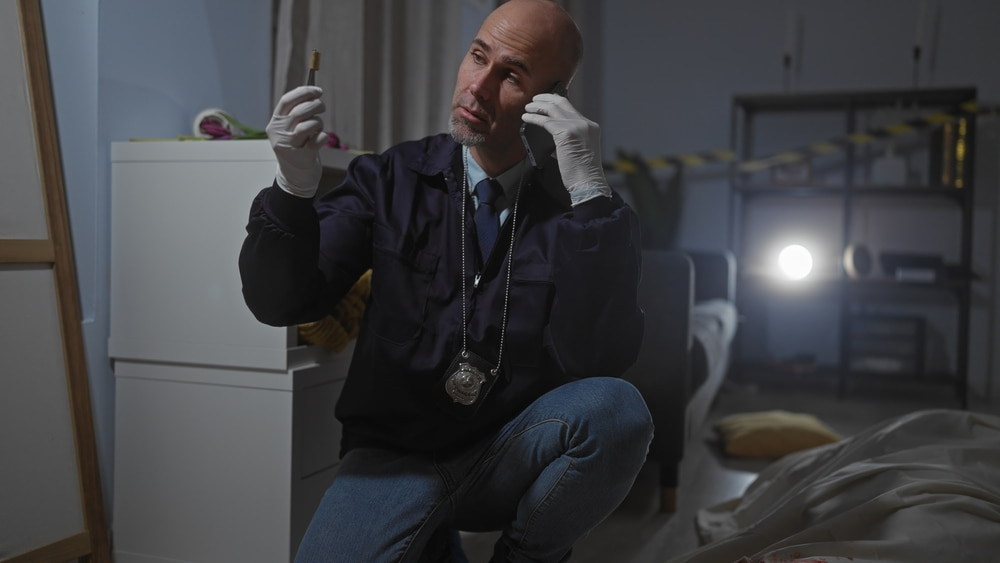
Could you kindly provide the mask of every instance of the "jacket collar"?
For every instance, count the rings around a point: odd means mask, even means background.
[[[443,175],[447,180],[461,183],[462,165],[462,145],[458,144],[449,134],[443,133],[425,139],[426,143],[426,150],[420,152],[418,156],[409,164],[409,168],[415,172],[425,176],[432,176]],[[562,184],[558,169],[558,164],[555,158],[550,158],[542,170],[529,166],[524,181],[525,188],[539,182],[545,189],[535,191],[545,193],[562,205],[569,207],[569,199],[568,194]]]
[[[449,134],[440,134],[427,138],[428,145],[427,150],[421,152],[418,157],[409,165],[410,169],[422,175],[431,176],[442,174],[448,175],[447,171],[452,170],[453,163],[461,157],[461,146]]]

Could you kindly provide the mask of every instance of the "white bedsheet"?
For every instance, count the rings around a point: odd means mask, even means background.
[[[714,540],[704,547],[674,559],[672,563],[690,562],[723,563],[740,561],[770,563],[798,561],[802,563],[886,561],[909,562],[1000,562],[1000,417],[957,410],[927,410],[901,416],[869,428],[840,442],[786,456],[766,468],[741,498],[698,512],[697,525],[702,538]]]

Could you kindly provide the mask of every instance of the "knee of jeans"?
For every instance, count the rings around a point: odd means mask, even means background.
[[[614,421],[613,428],[616,437],[626,443],[636,445],[648,446],[652,439],[653,431],[653,421],[649,410],[640,392],[630,383],[624,379],[614,378],[600,378],[597,384],[601,388],[597,391],[602,399],[602,407],[597,416],[605,416]]]

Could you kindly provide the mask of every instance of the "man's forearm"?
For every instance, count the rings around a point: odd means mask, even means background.
[[[570,259],[559,266],[556,278],[556,296],[550,321],[550,338],[558,361],[568,374],[577,377],[619,375],[633,363],[642,339],[643,317],[637,303],[638,284],[641,266],[637,218],[629,208],[622,206],[605,218],[588,220],[569,232],[567,237],[575,248],[569,252]],[[588,206],[613,205],[594,201],[583,205]]]
[[[324,278],[318,268],[319,236],[318,220],[309,200],[291,201],[294,197],[272,187],[260,193],[253,203],[247,228],[248,233],[240,253],[239,264],[245,301],[257,319],[266,324],[277,326],[289,326],[320,319],[327,309],[322,302]]]

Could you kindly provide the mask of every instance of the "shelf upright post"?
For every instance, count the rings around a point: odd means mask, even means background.
[[[742,218],[744,211],[744,197],[739,188],[746,183],[746,174],[740,170],[740,163],[749,158],[752,152],[753,113],[736,98],[731,105],[730,146],[736,158],[730,169],[730,245],[735,256],[742,257],[737,263],[737,277],[740,278],[739,271],[746,268],[745,260],[742,260],[746,235],[746,226]],[[735,362],[737,366],[744,362],[743,330],[738,330],[733,343]],[[735,298],[738,305],[748,302],[746,298],[748,292],[745,287],[741,292],[738,287]],[[738,368],[734,370],[738,379],[744,379],[743,369]]]
[[[838,278],[840,299],[839,350],[837,372],[837,388],[838,398],[842,399],[846,396],[848,379],[851,367],[849,363],[851,327],[851,305],[849,281],[842,265],[838,269]],[[850,220],[855,186],[856,150],[854,144],[846,146],[843,185],[841,233],[841,253],[850,243],[851,224]],[[845,128],[848,135],[854,134],[857,124],[856,106],[853,101],[845,101]]]
[[[962,213],[961,254],[961,264],[968,270],[961,272],[962,278],[959,282],[958,300],[959,298],[956,379],[956,391],[962,410],[968,407],[968,363],[972,278],[972,254],[974,194],[974,155],[976,120],[974,115],[960,117],[958,125],[959,143],[956,143],[956,150],[962,151],[961,155],[954,155],[964,161],[961,166],[961,172],[956,179],[957,184],[953,189],[963,190],[960,199]]]

